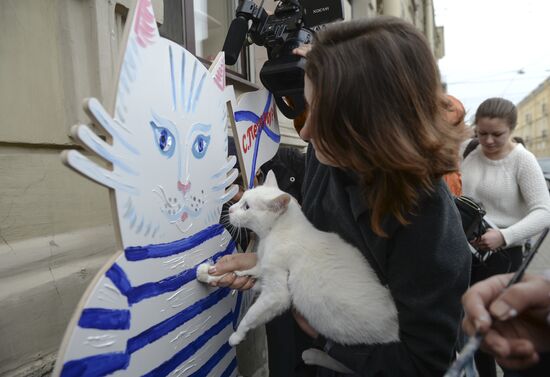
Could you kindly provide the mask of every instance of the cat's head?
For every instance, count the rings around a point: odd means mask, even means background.
[[[239,201],[230,207],[229,212],[229,219],[231,224],[236,227],[243,228],[247,228],[253,231],[261,237],[265,235],[272,227],[282,214],[286,212],[293,199],[289,194],[284,192],[278,188],[276,178],[273,172],[269,171],[263,185],[249,190],[244,193]]]

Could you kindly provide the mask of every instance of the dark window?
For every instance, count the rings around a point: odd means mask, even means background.
[[[217,54],[222,49],[224,41],[239,0],[164,0],[164,22],[160,29],[160,34],[164,37],[173,41],[183,46],[207,64],[213,61]],[[243,78],[247,79],[246,49],[242,50],[240,58],[235,65],[228,67],[231,72]]]

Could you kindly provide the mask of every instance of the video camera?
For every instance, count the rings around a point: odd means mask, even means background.
[[[235,18],[231,24],[222,49],[226,55],[226,64],[231,65],[235,63],[244,44],[254,44],[267,47],[268,59],[260,71],[260,79],[263,85],[272,93],[279,108],[285,116],[292,119],[299,115],[305,109],[304,96],[304,81],[305,59],[292,53],[293,49],[303,44],[311,43],[315,30],[324,24],[343,19],[342,0],[279,0],[273,15],[268,15],[263,6],[264,0],[257,6],[253,0],[243,0],[238,6]]]

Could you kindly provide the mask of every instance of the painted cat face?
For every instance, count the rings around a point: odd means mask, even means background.
[[[87,107],[90,116],[112,136],[112,145],[102,143],[86,126],[77,126],[75,136],[112,164],[113,170],[109,172],[84,160],[75,162],[77,168],[86,175],[115,190],[118,219],[124,246],[151,244],[161,239],[165,242],[183,238],[219,221],[222,205],[237,192],[235,188],[226,189],[237,176],[237,171],[232,169],[236,159],[227,159],[227,136],[226,132],[227,114],[225,89],[216,78],[216,72],[211,73],[192,54],[170,41],[160,38],[156,29],[150,30],[138,19],[135,29],[136,34],[131,36],[121,68],[115,106],[114,117],[110,116],[96,99],[88,100]]]

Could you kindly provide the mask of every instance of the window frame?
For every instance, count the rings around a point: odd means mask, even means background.
[[[194,55],[207,67],[212,63],[206,59],[196,55],[195,27],[194,10],[194,0],[164,0],[164,22],[160,29],[161,35],[181,45]],[[232,69],[231,67],[227,67],[227,76],[232,79],[247,85],[252,83],[250,79],[251,75],[249,68],[249,53],[248,48],[244,47],[241,52],[240,66],[242,73]]]

